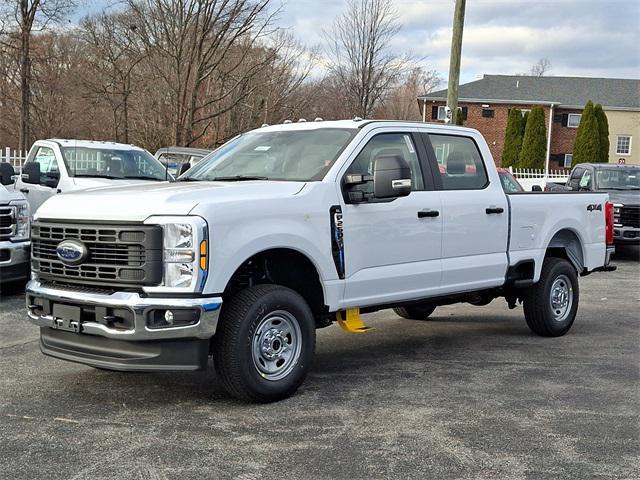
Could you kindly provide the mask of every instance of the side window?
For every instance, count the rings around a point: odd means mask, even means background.
[[[585,170],[585,171],[580,180],[580,181],[579,185],[581,189],[590,189],[591,185],[591,171],[589,170]]]
[[[374,136],[365,146],[354,160],[345,174],[352,174],[373,175],[374,163],[377,157],[388,156],[397,156],[403,158],[409,165],[411,170],[412,190],[424,190],[424,183],[416,149],[410,134],[406,133],[385,133]],[[373,193],[373,183],[369,182],[365,184],[356,186],[353,188],[368,193]]]
[[[483,189],[487,184],[488,178],[486,170],[479,151],[474,141],[470,137],[433,134],[428,134],[436,156],[444,190],[468,190]]]
[[[39,164],[41,175],[41,183],[44,184],[47,179],[59,179],[59,170],[54,151],[48,147],[40,146],[37,151],[33,161]]]

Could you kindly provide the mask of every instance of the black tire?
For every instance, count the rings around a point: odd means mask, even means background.
[[[298,388],[303,381],[312,363],[315,349],[315,321],[312,313],[304,299],[296,292],[286,287],[265,284],[252,287],[239,292],[224,305],[213,342],[213,356],[215,368],[225,388],[230,395],[245,401],[264,403],[277,401],[291,396]],[[276,365],[283,358],[266,359],[266,353],[254,353],[255,348],[262,352],[256,345],[266,345],[260,341],[269,342],[269,348],[280,348],[294,352],[281,372],[283,378],[276,378],[275,374],[261,372],[260,368],[266,369],[269,365],[274,368],[283,368]],[[291,334],[276,338],[268,332],[278,332],[277,322],[281,322],[280,334],[288,328]],[[300,330],[295,329],[296,322]]]
[[[427,320],[434,311],[436,307],[430,304],[427,303],[423,304],[417,304],[399,307],[392,308],[394,312],[401,317],[408,319],[417,320]]]
[[[547,337],[557,337],[566,334],[570,329],[575,319],[579,301],[579,285],[576,270],[566,259],[550,257],[544,260],[540,280],[528,289],[523,299],[524,314],[528,326],[536,334]],[[554,304],[552,297],[552,290],[555,284],[558,288],[556,292],[565,292],[568,303],[566,307],[561,307],[563,297],[555,297],[559,300]],[[566,284],[566,291],[563,285]]]

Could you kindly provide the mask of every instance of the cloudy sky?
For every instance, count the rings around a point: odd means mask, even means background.
[[[542,57],[548,58],[552,63],[551,76],[598,76],[616,78],[640,78],[640,0],[467,0],[461,78],[462,83],[478,78],[484,73],[509,74],[528,72],[529,68]],[[454,0],[394,0],[401,29],[390,48],[401,55],[409,53],[422,60],[426,68],[437,70],[443,77],[447,77]],[[322,29],[329,27],[332,21],[346,6],[346,0],[287,0],[280,3],[282,7],[277,21],[283,27],[290,29],[299,40],[309,46],[323,45]],[[98,11],[111,2],[107,0],[86,1],[78,15]]]

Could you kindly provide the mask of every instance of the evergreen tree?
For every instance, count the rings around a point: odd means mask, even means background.
[[[519,155],[522,147],[523,133],[522,122],[523,124],[523,119],[521,110],[513,107],[509,113],[505,134],[504,146],[501,165],[503,167],[519,167]]]
[[[456,111],[455,120],[455,124],[460,126],[464,126],[464,115],[462,109],[463,108],[458,107],[458,108]]]
[[[609,137],[609,129],[607,116],[603,110],[601,104],[596,104],[594,108],[596,118],[598,123],[599,139],[600,155],[597,161],[599,162],[608,163],[609,159],[609,150],[610,146]]]
[[[532,108],[527,120],[521,151],[520,152],[518,165],[523,168],[543,169],[545,164],[546,152],[546,128],[545,124],[544,111],[542,107],[537,106]]]
[[[582,114],[580,123],[577,132],[575,145],[573,153],[573,159],[572,166],[581,163],[597,162],[601,155],[600,144],[600,133],[593,103],[590,99],[586,104]]]

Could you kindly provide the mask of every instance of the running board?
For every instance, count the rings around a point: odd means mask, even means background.
[[[374,329],[371,327],[367,327],[362,320],[360,316],[359,308],[351,308],[346,310],[346,318],[343,317],[344,312],[340,311],[336,312],[336,318],[341,328],[345,331],[349,333],[362,333]]]

